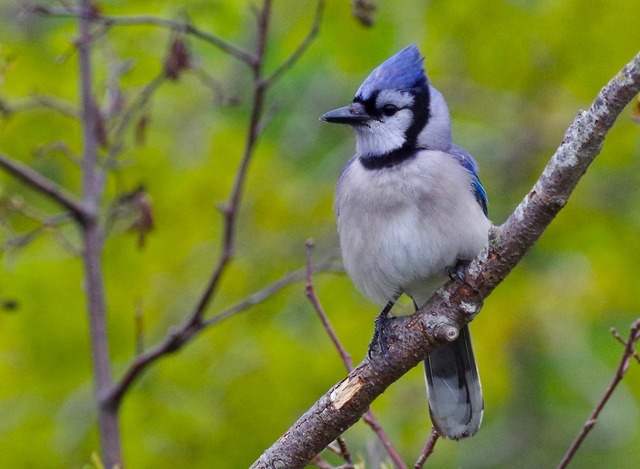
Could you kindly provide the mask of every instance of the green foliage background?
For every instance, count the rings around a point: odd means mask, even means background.
[[[308,52],[268,95],[273,114],[252,162],[240,216],[235,259],[212,306],[212,315],[304,264],[304,240],[314,237],[316,261],[338,255],[331,198],[334,184],[354,145],[348,129],[322,125],[317,116],[348,101],[371,68],[412,41],[424,51],[430,78],[447,98],[453,116],[455,140],[479,159],[493,222],[501,223],[529,189],[552,154],[578,110],[587,106],[601,87],[639,51],[638,0],[588,1],[479,0],[379,2],[373,28],[362,27],[351,15],[349,2],[328,0],[321,33]],[[611,132],[601,153],[565,209],[529,255],[489,299],[472,326],[485,394],[485,422],[477,437],[458,443],[440,441],[427,467],[500,468],[551,468],[559,461],[613,375],[622,348],[608,333],[612,325],[624,333],[639,311],[638,264],[640,260],[640,129],[627,109]],[[146,345],[154,344],[191,310],[220,253],[221,218],[215,207],[227,198],[244,143],[249,101],[249,71],[209,44],[189,38],[194,59],[217,83],[219,94],[205,87],[193,71],[162,85],[147,111],[149,122],[144,143],[136,143],[131,128],[121,170],[109,176],[106,207],[121,193],[144,184],[152,199],[156,227],[141,250],[125,225],[113,228],[104,256],[112,353],[116,374],[122,372],[135,352],[134,314],[143,310]],[[122,411],[125,458],[130,468],[246,467],[344,373],[343,368],[299,283],[267,301],[208,330],[178,354],[162,360],[147,373],[126,398]],[[62,234],[77,246],[77,234],[71,226],[46,230],[26,243],[16,243],[40,224],[10,208],[22,200],[46,214],[58,214],[58,207],[6,175],[0,174],[2,256],[0,341],[0,467],[41,468],[83,467],[97,448],[89,353],[80,260],[56,240]],[[17,1],[0,3],[0,100],[19,107],[31,96],[47,94],[76,105],[78,67],[71,43],[77,30],[73,20],[22,15]],[[38,153],[46,144],[63,140],[76,155],[80,150],[78,122],[51,110],[34,108],[0,117],[0,151],[26,163],[72,191],[79,192],[79,170],[60,150]],[[575,467],[636,468],[640,442],[640,373],[635,363],[576,459]],[[104,0],[100,8],[108,14],[151,14],[174,19],[188,17],[196,24],[249,49],[254,41],[253,3],[226,0],[132,1]],[[95,51],[97,83],[103,94],[110,62],[132,61],[121,83],[128,100],[159,72],[171,34],[157,27],[112,27]],[[416,369],[393,386],[373,407],[406,461],[413,464],[431,429],[420,369]],[[343,275],[325,274],[317,276],[318,293],[337,331],[357,362],[365,354],[376,310]],[[268,68],[273,70],[306,35],[314,9],[312,1],[276,0],[269,43]],[[345,434],[352,452],[369,461],[383,454],[370,430],[360,423]]]

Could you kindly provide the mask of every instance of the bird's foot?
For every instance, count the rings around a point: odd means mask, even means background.
[[[393,319],[394,318],[389,317],[389,313],[395,302],[390,301],[376,318],[374,324],[374,333],[371,341],[368,347],[368,357],[372,359],[372,355],[377,349],[386,361],[389,363],[390,359],[388,348],[388,340],[392,341],[397,339],[396,335],[390,331],[389,326]]]
[[[468,260],[458,259],[456,264],[452,266],[446,267],[446,272],[451,280],[456,280],[460,281],[466,285],[472,287],[467,282],[465,278],[465,273],[467,266],[472,262]]]

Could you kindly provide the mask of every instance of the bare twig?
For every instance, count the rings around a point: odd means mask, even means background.
[[[640,339],[640,319],[638,319],[630,326],[630,334],[625,346],[623,354],[614,376],[609,384],[600,400],[587,420],[576,438],[557,467],[560,469],[566,468],[575,455],[588,434],[593,428],[597,422],[598,417],[627,371],[631,360],[635,353],[635,347]]]
[[[39,222],[41,224],[31,231],[15,236],[6,236],[6,240],[1,244],[4,249],[19,248],[26,246],[40,235],[46,233],[52,233],[55,239],[66,249],[75,255],[80,256],[81,252],[73,243],[62,231],[60,227],[65,224],[75,221],[72,215],[67,212],[59,215],[49,216],[40,212],[40,211],[26,203],[25,199],[20,196],[13,196],[1,207],[9,211],[19,213],[24,216]]]
[[[465,282],[451,281],[438,290],[422,309],[412,316],[397,318],[390,324],[390,333],[399,340],[389,343],[387,361],[376,354],[360,363],[347,377],[335,385],[323,396],[280,438],[255,461],[251,468],[270,468],[275,461],[289,468],[301,467],[341,433],[360,419],[373,400],[404,374],[418,364],[450,336],[477,314],[483,301],[509,273],[541,235],[557,214],[566,204],[570,195],[590,164],[599,153],[606,135],[621,112],[640,90],[640,53],[602,89],[588,111],[581,111],[567,131],[563,141],[533,188],[503,225],[491,229],[489,246],[470,264],[465,273]]]
[[[75,165],[79,167],[80,165],[80,161],[78,157],[64,141],[52,141],[38,146],[34,151],[34,158],[42,158],[46,156],[55,152],[59,152],[64,158]]]
[[[310,462],[310,464],[318,468],[319,469],[335,469],[335,467],[333,466],[325,460],[318,456],[315,456]]]
[[[203,321],[205,327],[217,324],[239,312],[244,311],[251,307],[260,303],[271,297],[286,287],[303,280],[307,277],[307,268],[289,273],[277,281],[249,296],[221,312]],[[313,273],[328,272],[342,273],[344,271],[342,265],[330,261],[326,261],[315,265],[311,267]]]
[[[313,282],[313,272],[311,260],[311,251],[314,244],[313,240],[306,241],[306,264],[305,287],[305,293],[317,314],[322,324],[334,347],[338,352],[347,371],[350,372],[353,368],[352,360],[350,355],[342,344],[328,318],[317,296]]]
[[[262,301],[260,292],[242,302],[241,306],[237,305],[208,320],[204,320],[205,313],[233,256],[237,216],[242,198],[247,173],[262,129],[260,124],[264,111],[265,99],[269,84],[264,78],[263,69],[269,24],[271,17],[271,0],[264,0],[262,7],[258,14],[258,26],[254,58],[250,63],[253,77],[253,97],[245,145],[227,203],[221,210],[224,218],[221,248],[220,255],[210,278],[192,312],[180,325],[172,329],[160,343],[151,349],[135,357],[121,379],[109,390],[106,399],[110,406],[119,407],[126,391],[146,368],[158,359],[181,348],[203,329],[224,319],[257,301]],[[273,292],[278,291],[286,282],[272,288]]]
[[[205,32],[186,22],[172,21],[145,15],[124,17],[102,15],[97,5],[90,0],[77,0],[77,8],[64,4],[60,7],[26,4],[25,8],[32,12],[45,15],[77,18],[79,33],[71,51],[78,51],[80,83],[80,105],[79,116],[82,132],[82,200],[78,202],[59,187],[23,165],[0,155],[0,165],[19,178],[63,205],[80,221],[83,247],[82,254],[89,320],[99,429],[103,459],[107,467],[122,467],[122,460],[118,413],[124,394],[137,377],[155,360],[180,348],[204,328],[214,324],[274,294],[285,286],[304,277],[305,272],[291,276],[248,298],[206,321],[204,315],[233,256],[237,220],[249,166],[262,130],[266,95],[270,86],[301,57],[317,33],[323,0],[319,0],[315,19],[308,36],[286,61],[268,78],[263,71],[268,31],[271,19],[272,0],[263,0],[262,7],[257,13],[258,24],[254,51],[247,52],[215,35]],[[123,111],[119,101],[115,107],[107,106],[103,115],[97,104],[93,92],[93,76],[91,58],[92,43],[112,27],[117,25],[149,25],[167,28],[179,34],[187,34],[205,41],[249,66],[253,77],[253,97],[245,145],[227,202],[223,208],[223,226],[221,252],[210,279],[190,315],[153,348],[138,354],[119,382],[113,384],[105,320],[106,310],[101,260],[105,234],[97,216],[104,190],[104,171],[121,150],[124,132],[134,116],[145,104],[164,78],[157,78],[145,87],[128,109]],[[98,150],[101,145],[108,153],[103,166],[99,165]],[[107,128],[107,118],[118,114],[121,118],[112,129]],[[11,113],[11,108],[0,102],[0,112]],[[109,130],[115,138],[113,142],[109,142]]]
[[[346,445],[346,443],[342,437],[338,437],[335,443],[329,444],[326,449],[345,460],[345,464],[338,466],[332,466],[330,463],[318,456],[312,459],[311,464],[321,469],[354,469],[355,467],[350,454]]]
[[[107,26],[154,26],[166,28],[178,32],[183,32],[213,45],[226,53],[235,57],[250,66],[254,66],[263,59],[246,51],[211,33],[198,28],[190,23],[172,20],[146,15],[118,16],[96,14],[91,17],[91,22],[101,23]],[[53,7],[41,5],[33,5],[30,10],[42,15],[57,17],[75,17],[79,15],[79,10],[74,8],[62,7]]]
[[[188,327],[191,323],[191,317],[189,317],[181,324],[172,329],[162,341],[154,347],[137,355],[119,381],[112,388],[108,394],[107,400],[118,406],[126,391],[148,366],[160,358],[178,350],[198,333],[210,326],[220,323],[236,314],[247,310],[251,307],[261,303],[273,296],[288,286],[303,280],[306,274],[306,269],[301,269],[290,273],[277,281],[249,296],[219,313],[203,321],[196,326]],[[324,262],[313,266],[313,272],[343,272],[342,267],[332,262]]]
[[[343,437],[338,437],[336,440],[340,450],[340,455],[345,462],[345,466],[351,469],[354,467],[353,461],[349,450],[348,449],[346,442]]]
[[[371,408],[368,408],[363,416],[363,420],[374,432],[397,469],[406,469],[406,465],[397,451]]]
[[[20,162],[0,153],[0,166],[14,177],[25,183],[34,189],[46,195],[59,204],[71,212],[79,222],[84,223],[92,214],[89,208],[60,186]]]
[[[435,428],[432,428],[430,436],[420,456],[414,466],[414,469],[422,469],[429,456],[434,452],[435,445],[439,438],[439,434]]]
[[[103,462],[107,468],[122,467],[122,456],[118,409],[105,403],[104,396],[111,387],[113,382],[106,326],[106,306],[102,268],[103,232],[96,215],[100,206],[104,185],[104,175],[98,165],[98,148],[100,141],[100,133],[101,118],[93,96],[93,76],[91,56],[92,43],[91,22],[94,10],[91,0],[79,0],[78,30],[79,34],[76,43],[78,51],[82,141],[82,182],[83,202],[93,216],[85,218],[82,227],[84,278],[91,343],[94,379],[94,393],[97,406],[99,432]]]
[[[296,49],[269,77],[265,78],[267,86],[271,86],[288,70],[295,64],[306,51],[313,41],[319,32],[322,19],[322,15],[324,8],[324,0],[317,0],[316,9],[312,25],[306,37],[299,45]]]
[[[351,357],[350,355],[342,344],[322,306],[316,293],[313,281],[313,271],[311,261],[311,251],[314,245],[313,240],[308,240],[306,244],[306,267],[305,290],[306,295],[319,317],[322,324],[329,337],[342,360],[347,372],[351,372],[353,368]],[[364,422],[370,426],[382,444],[390,458],[398,469],[404,469],[406,466],[379,422],[372,409],[369,408],[366,412],[363,417]]]
[[[623,339],[620,335],[615,328],[611,328],[610,332],[618,342],[619,342],[626,347],[628,346],[628,342]],[[633,356],[640,364],[640,355],[634,348],[633,351]]]
[[[40,95],[36,94],[23,100],[10,104],[4,103],[3,108],[5,116],[6,115],[44,108],[45,109],[53,110],[63,116],[77,119],[78,113],[74,107],[65,100],[49,95]]]
[[[135,342],[135,351],[137,355],[143,353],[144,349],[144,312],[141,299],[137,299],[135,303],[134,320]]]
[[[229,199],[227,203],[222,209],[224,220],[223,237],[221,253],[213,274],[200,299],[192,316],[192,324],[195,325],[201,322],[208,303],[214,294],[233,255],[237,215],[240,205],[246,177],[251,159],[260,134],[260,123],[264,108],[264,104],[267,88],[263,79],[262,70],[268,28],[271,12],[271,0],[264,0],[258,27],[255,56],[259,59],[252,66],[254,87],[252,105],[244,151],[238,168],[236,172]]]
[[[159,88],[161,84],[165,81],[164,73],[161,73],[155,77],[140,90],[136,97],[126,109],[122,111],[116,124],[113,130],[112,143],[109,149],[108,155],[105,159],[104,165],[105,169],[109,169],[114,165],[115,160],[122,150],[124,146],[124,133],[130,126],[131,122],[135,115],[142,111],[153,95]]]

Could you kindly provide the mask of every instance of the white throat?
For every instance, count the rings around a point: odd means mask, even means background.
[[[383,155],[402,147],[406,141],[405,134],[412,122],[412,117],[411,113],[408,109],[398,112],[395,117],[384,122],[374,120],[369,122],[367,126],[356,126],[356,154],[363,156],[365,155],[370,156]]]

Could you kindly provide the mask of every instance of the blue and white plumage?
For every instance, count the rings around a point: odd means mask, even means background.
[[[363,82],[350,105],[326,113],[321,118],[328,122],[348,124],[356,130],[356,152],[343,169],[337,186],[335,204],[343,260],[347,272],[359,290],[381,305],[391,304],[403,293],[411,297],[418,308],[422,306],[460,262],[473,259],[487,244],[490,222],[486,216],[486,194],[477,176],[478,164],[466,150],[452,143],[449,111],[443,96],[429,84],[422,64],[423,59],[416,45],[410,45],[376,68]],[[481,389],[467,325],[457,340],[438,349],[425,360],[425,370],[432,421],[442,436],[457,439],[475,434],[480,424],[483,407]]]

